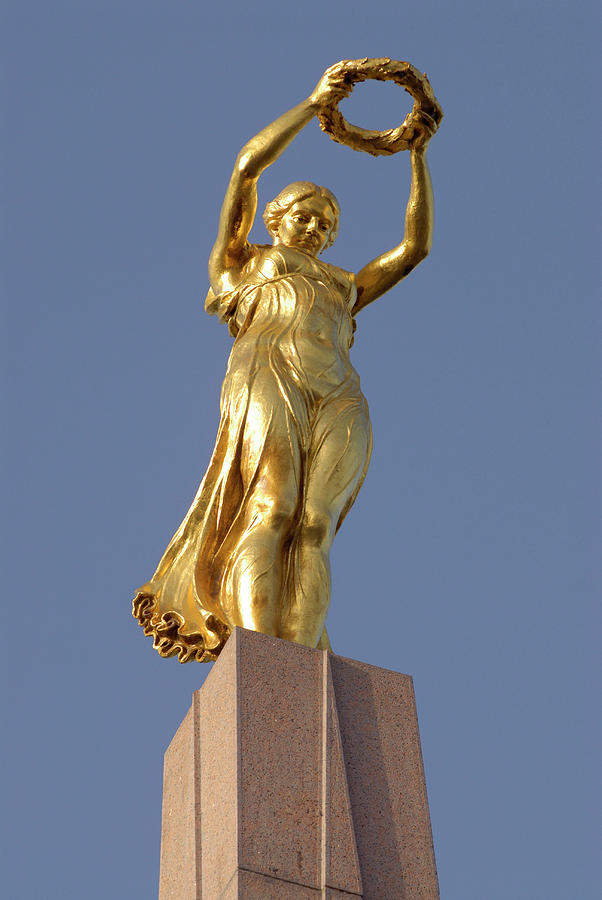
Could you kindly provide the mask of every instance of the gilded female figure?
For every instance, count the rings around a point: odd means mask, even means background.
[[[329,647],[325,626],[330,596],[329,550],[335,534],[354,501],[366,473],[371,449],[371,429],[367,405],[349,355],[356,314],[399,282],[430,252],[434,203],[425,152],[435,126],[427,117],[419,121],[410,150],[412,178],[402,243],[372,261],[355,274],[321,261],[317,256],[336,240],[340,207],[330,190],[304,181],[289,185],[267,206],[263,217],[273,243],[255,246],[247,240],[256,214],[258,178],[322,107],[347,95],[333,66],[324,75],[311,95],[245,144],[236,161],[221,212],[218,235],[209,260],[210,289],[205,308],[226,323],[235,339],[221,393],[221,417],[214,453],[193,504],[166,551],[152,580],[141,588],[134,602],[134,613],[162,656],[178,655],[180,661],[215,659],[233,627],[237,625],[314,647]]]

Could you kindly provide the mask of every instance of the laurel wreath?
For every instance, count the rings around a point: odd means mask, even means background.
[[[393,60],[386,58],[364,58],[342,62],[338,68],[335,80],[348,89],[358,83],[368,80],[392,81],[403,87],[414,98],[414,106],[401,125],[396,128],[383,131],[369,130],[350,124],[338,109],[338,101],[323,107],[317,115],[321,129],[334,140],[358,151],[366,152],[374,156],[393,154],[410,148],[419,130],[418,125],[421,117],[425,117],[437,129],[443,116],[443,112],[433,92],[428,78],[408,62]]]

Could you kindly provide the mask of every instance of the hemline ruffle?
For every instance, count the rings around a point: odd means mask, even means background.
[[[181,629],[186,625],[184,617],[175,612],[157,613],[157,597],[150,592],[139,591],[133,601],[132,614],[137,620],[145,635],[153,637],[153,646],[163,658],[177,656],[180,663],[195,662],[211,662],[217,659],[231,633],[229,627],[212,615],[207,618],[206,626],[215,634],[215,644],[208,646],[205,636],[200,633],[182,633]]]

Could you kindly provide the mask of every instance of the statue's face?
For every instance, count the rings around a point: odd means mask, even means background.
[[[316,256],[324,247],[328,241],[332,229],[335,223],[334,213],[328,201],[317,194],[296,203],[285,213],[280,222],[274,238],[274,243],[304,250]]]

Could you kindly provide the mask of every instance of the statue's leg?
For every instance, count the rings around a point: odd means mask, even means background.
[[[269,634],[278,635],[283,581],[286,565],[285,544],[290,535],[299,508],[301,476],[301,456],[289,407],[282,401],[276,379],[270,371],[255,373],[245,415],[243,433],[234,457],[238,457],[242,482],[242,502],[228,535],[231,551],[221,583],[221,604],[231,627],[236,625]]]
[[[288,601],[281,625],[280,636],[315,647],[321,638],[330,600],[330,575],[329,552],[339,520],[356,493],[363,478],[371,444],[371,431],[364,399],[341,397],[324,404],[314,428],[308,461],[302,517],[296,531],[288,583]]]

